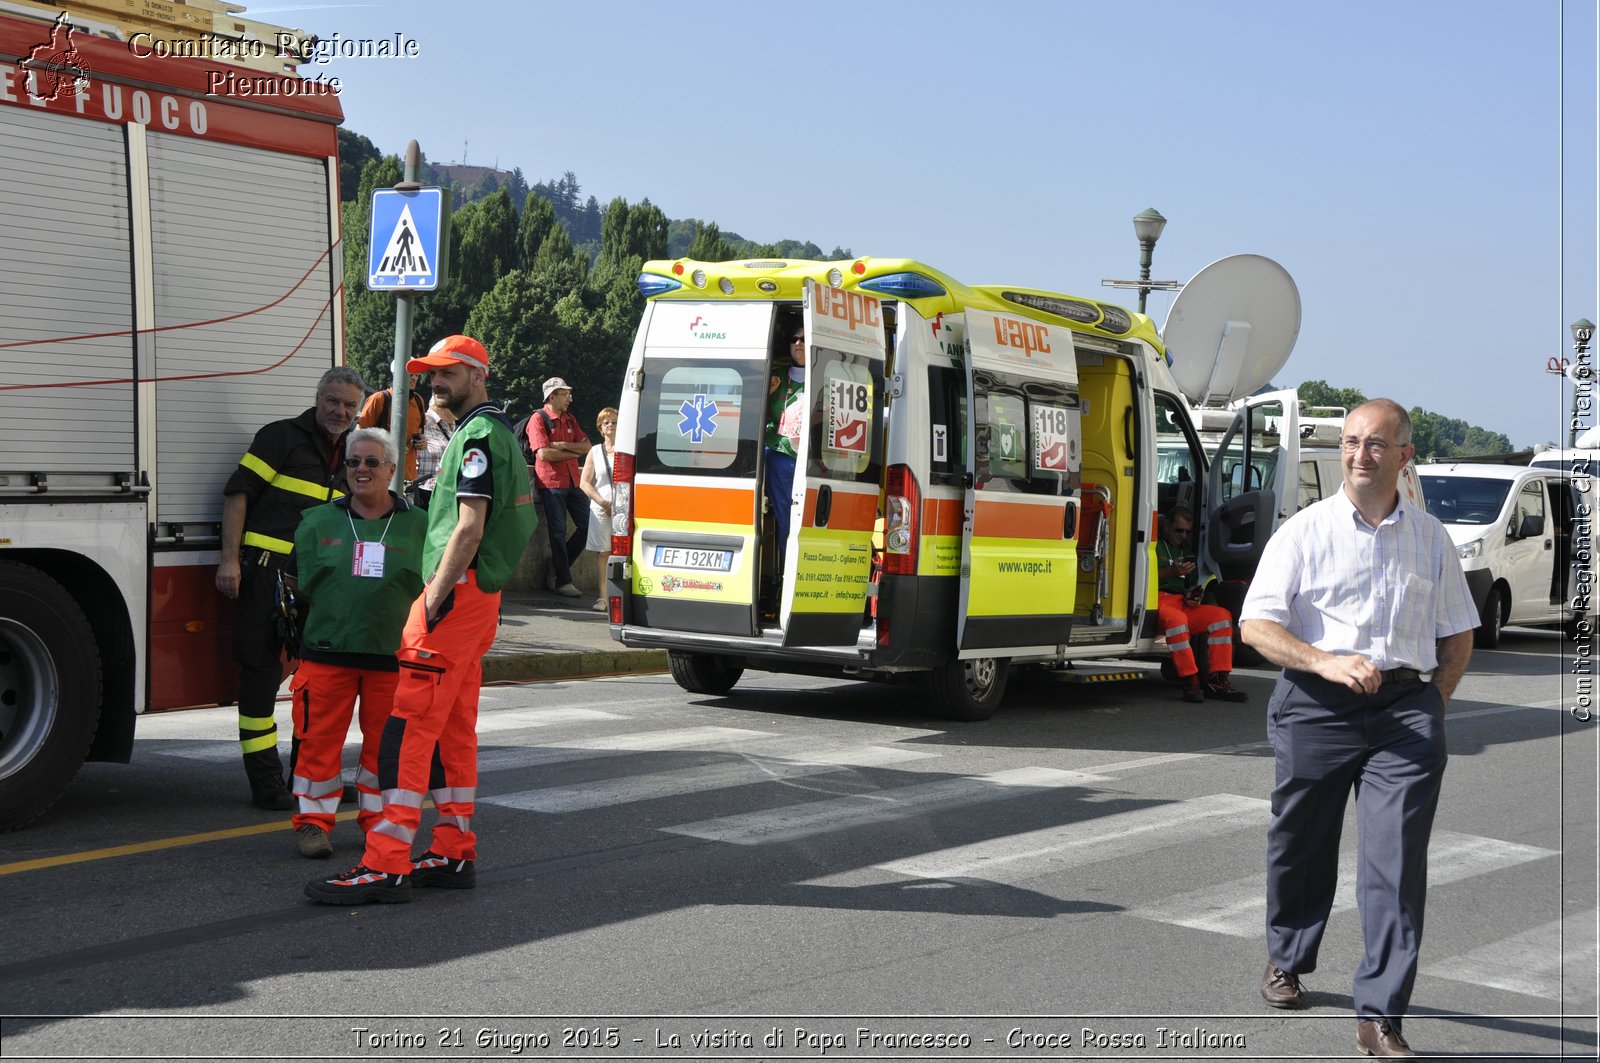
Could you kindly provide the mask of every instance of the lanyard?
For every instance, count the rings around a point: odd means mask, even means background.
[[[379,545],[383,544],[385,538],[395,511],[396,510],[392,509],[387,518],[382,533],[377,541]],[[351,513],[347,508],[347,519],[349,519],[354,540],[358,544],[364,542],[360,538],[355,526]]]

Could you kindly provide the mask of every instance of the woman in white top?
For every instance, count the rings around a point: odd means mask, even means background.
[[[593,610],[605,612],[606,608],[605,587],[605,557],[609,554],[611,537],[611,503],[613,488],[613,466],[617,420],[617,410],[610,406],[598,412],[596,426],[601,436],[603,445],[591,448],[586,457],[580,479],[580,488],[590,500],[590,515],[586,548],[602,554],[597,568],[602,595],[593,606]]]

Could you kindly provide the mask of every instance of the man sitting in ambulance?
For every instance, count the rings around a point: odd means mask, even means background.
[[[1229,677],[1233,664],[1233,625],[1231,615],[1220,606],[1203,604],[1191,542],[1195,517],[1185,506],[1174,506],[1161,520],[1161,534],[1157,544],[1159,592],[1159,622],[1183,687],[1183,701],[1197,704],[1208,698],[1233,702],[1247,701],[1246,693],[1232,687]],[[1204,638],[1210,675],[1202,681],[1191,644],[1191,632],[1199,631]]]

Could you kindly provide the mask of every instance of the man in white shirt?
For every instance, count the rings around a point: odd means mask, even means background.
[[[1427,850],[1446,760],[1444,709],[1467,666],[1478,620],[1454,546],[1439,520],[1402,499],[1396,487],[1400,471],[1413,455],[1410,418],[1401,405],[1376,398],[1348,414],[1341,442],[1344,488],[1292,517],[1269,541],[1241,612],[1242,638],[1283,669],[1268,706],[1268,728],[1277,763],[1268,840],[1267,909],[1268,961],[1260,993],[1269,1006],[1291,1008],[1305,1004],[1300,977],[1313,971],[1335,891],[1340,833],[1348,795],[1358,787],[1359,870],[1356,884],[1366,950],[1352,983],[1359,1052],[1384,1057],[1414,1057],[1400,1031],[1417,970],[1426,894]]]

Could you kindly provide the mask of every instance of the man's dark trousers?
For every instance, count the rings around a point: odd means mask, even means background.
[[[1268,732],[1277,760],[1268,843],[1267,898],[1268,960],[1278,968],[1302,976],[1313,970],[1335,893],[1340,835],[1348,794],[1356,792],[1358,843],[1357,893],[1366,950],[1354,979],[1353,998],[1357,1019],[1388,1017],[1398,1030],[1415,982],[1427,887],[1427,850],[1447,757],[1443,702],[1435,686],[1415,679],[1386,684],[1374,695],[1360,694],[1310,673],[1290,670],[1280,678],[1268,706]]]
[[[277,692],[284,676],[281,656],[282,642],[276,626],[276,597],[277,573],[285,558],[253,547],[241,549],[241,580],[234,621],[233,656],[240,668],[238,703],[239,735],[244,766],[253,788],[259,789],[260,780],[275,776],[281,780],[284,772],[277,748],[275,716]]]
[[[579,488],[544,488],[539,491],[550,545],[552,572],[558,585],[572,583],[571,566],[581,555],[585,547],[590,516],[589,499]],[[573,533],[562,542],[569,514],[574,526]]]

